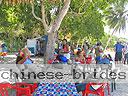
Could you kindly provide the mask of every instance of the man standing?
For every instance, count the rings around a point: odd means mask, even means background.
[[[115,49],[115,62],[116,64],[123,63],[121,62],[122,60],[122,49],[125,47],[120,43],[122,42],[117,42],[114,47]]]

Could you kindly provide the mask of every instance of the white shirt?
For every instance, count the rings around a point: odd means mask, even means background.
[[[126,46],[125,44],[124,50],[124,54],[127,54],[128,52],[128,43]]]

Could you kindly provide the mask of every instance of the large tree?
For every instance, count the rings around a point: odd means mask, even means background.
[[[30,3],[32,4],[32,13],[35,18],[40,21],[41,21],[44,27],[45,31],[46,32],[48,36],[48,40],[46,48],[46,52],[44,58],[45,58],[44,60],[46,64],[48,60],[48,59],[52,59],[54,55],[54,50],[55,46],[54,48],[56,37],[57,32],[60,27],[62,21],[67,13],[70,6],[71,0],[63,0],[65,1],[61,0],[63,1],[60,0],[60,3],[63,3],[63,7],[60,8],[58,13],[55,19],[54,19],[50,22],[45,21],[48,20],[46,15],[45,6],[45,1],[43,0],[40,1],[41,5],[41,12],[42,16],[41,17],[37,17],[34,10],[34,2]]]
[[[56,37],[57,32],[60,27],[61,23],[63,19],[67,13],[68,10],[70,6],[71,0],[10,0],[12,1],[8,0],[4,0],[3,4],[4,3],[9,4],[14,4],[27,2],[31,3],[32,9],[32,13],[35,18],[41,22],[44,28],[45,32],[48,36],[48,40],[46,49],[45,58],[45,62],[46,64],[48,59],[52,59],[54,54],[54,48]],[[57,2],[57,7],[56,10],[57,8],[56,16],[55,15],[53,19],[51,16],[50,16],[46,14],[50,13],[51,9],[51,6],[49,9],[49,4],[51,4],[56,5]],[[37,16],[36,14],[35,7],[36,4],[40,6],[40,8],[41,16]],[[49,18],[53,20],[50,21],[48,17],[51,17]],[[54,10],[55,6],[56,7],[55,5],[52,9]],[[0,4],[2,2],[1,0]]]
[[[106,0],[102,1],[103,0],[72,0],[72,2],[71,4],[71,0],[34,0],[36,1],[28,0],[4,0],[6,4],[12,3],[15,4],[23,2],[29,2],[30,5],[31,3],[32,12],[33,16],[42,23],[39,24],[43,25],[43,32],[45,29],[45,34],[49,35],[48,36],[48,40],[46,52],[45,57],[45,62],[46,64],[47,60],[53,57],[55,40],[56,40],[56,36],[59,29],[62,21],[67,13],[66,19],[65,20],[63,24],[62,22],[61,30],[60,30],[61,32],[72,31],[72,34],[80,35],[78,37],[83,38],[86,36],[98,39],[100,31],[100,37],[104,35],[102,34],[104,30],[103,31],[102,13],[111,3],[115,1],[116,0],[109,0],[111,1]],[[30,21],[33,20],[30,16]],[[67,12],[68,10],[69,10],[68,15]],[[29,9],[25,9],[23,10],[27,10]],[[26,29],[29,27],[25,27]]]
[[[31,12],[31,4],[18,4],[13,6],[11,5],[2,4],[0,7],[0,18],[1,16],[0,21],[0,40],[4,41],[7,44],[9,51],[15,51],[20,49],[24,47],[26,43],[27,39],[29,39],[42,36],[43,34],[44,36],[44,30],[43,26],[41,22],[35,19]],[[38,9],[38,7],[37,5],[35,9],[37,10],[38,14],[40,14],[40,12],[36,9]],[[8,38],[9,37],[11,38]]]

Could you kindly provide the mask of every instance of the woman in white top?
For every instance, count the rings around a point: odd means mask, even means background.
[[[124,64],[128,64],[128,42],[127,42],[124,48]]]

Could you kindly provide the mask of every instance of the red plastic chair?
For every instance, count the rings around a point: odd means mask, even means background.
[[[33,93],[38,86],[37,83],[33,83],[35,84],[31,84],[29,85],[31,89],[31,93]]]
[[[88,83],[86,86],[85,90],[82,92],[82,96],[88,96],[90,94],[94,94],[100,96],[105,96],[104,94],[104,90],[107,85],[107,87],[108,95],[106,96],[111,96],[110,95],[110,87],[108,83]],[[92,90],[90,89],[92,85],[101,85],[101,87],[96,90]]]
[[[37,87],[37,83],[32,84],[24,83],[16,83],[16,87],[14,88],[21,88],[23,85],[26,89],[27,86],[27,90],[30,90],[31,94],[33,93],[38,86]],[[17,91],[19,91],[18,89]],[[23,89],[22,88],[22,90],[23,90]]]
[[[6,89],[11,88],[12,88],[11,84],[7,83],[0,83],[0,92],[1,96],[10,96],[8,94],[8,90]]]
[[[21,83],[15,83],[17,84],[11,87],[16,90],[16,96],[23,96],[21,95],[29,96],[33,96],[31,94],[31,90],[30,86],[27,85],[29,84]]]

